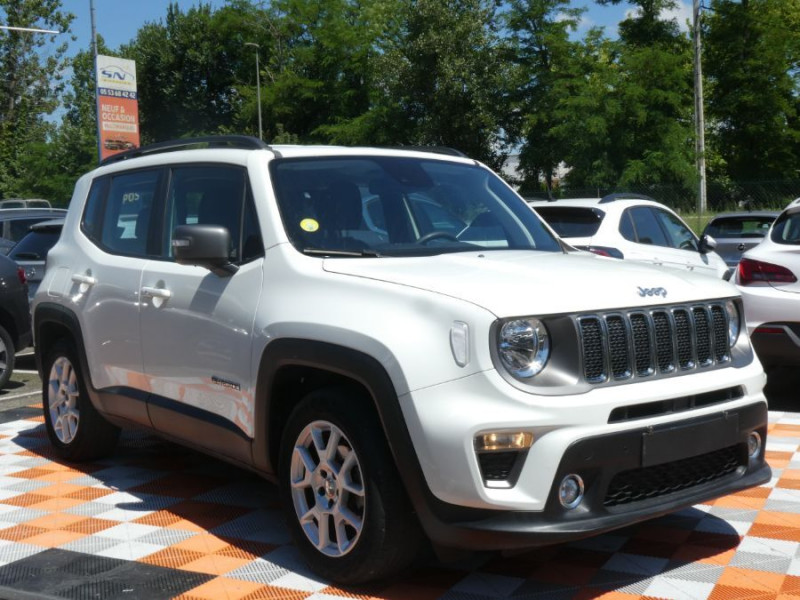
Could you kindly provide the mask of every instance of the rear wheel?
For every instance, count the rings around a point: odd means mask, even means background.
[[[357,394],[342,387],[311,392],[294,410],[284,430],[279,467],[282,499],[295,542],[312,569],[327,579],[346,584],[353,584],[385,577],[405,567],[412,561],[421,540],[420,530],[378,424]]]
[[[0,388],[5,387],[12,375],[15,363],[15,350],[14,343],[9,333],[0,325]]]
[[[59,455],[68,460],[86,460],[104,457],[112,452],[118,440],[119,429],[109,423],[97,412],[88,396],[73,343],[60,339],[46,356],[43,366],[43,399],[45,423],[48,435]]]

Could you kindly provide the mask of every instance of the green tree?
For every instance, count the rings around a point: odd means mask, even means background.
[[[263,21],[269,56],[267,75],[266,105],[269,137],[285,132],[307,142],[354,144],[363,143],[366,139],[355,120],[368,111],[371,68],[370,60],[376,34],[381,22],[380,11],[375,10],[375,2],[356,0],[275,0]]]
[[[371,129],[383,133],[385,142],[397,144],[451,146],[498,168],[507,152],[507,141],[504,136],[510,105],[505,89],[508,67],[500,50],[499,36],[496,29],[497,3],[487,0],[396,0],[393,24],[379,40],[370,110]]]
[[[671,0],[638,0],[630,3],[638,8],[620,23],[618,40],[608,40],[598,31],[590,32],[585,38],[575,79],[564,83],[567,88],[555,112],[562,124],[555,127],[559,137],[568,147],[565,158],[572,168],[567,179],[572,187],[631,188],[640,189],[656,183],[677,185],[688,189],[695,180],[693,152],[692,99],[692,57],[690,40],[681,31],[676,21],[662,19],[662,12],[676,4]],[[618,3],[622,0],[607,0],[601,3]]]
[[[723,158],[720,164],[727,172],[713,172],[718,177],[728,175],[732,180],[746,181],[797,177],[800,154],[799,92],[800,88],[800,5],[796,0],[714,0],[705,15],[704,48],[704,74],[707,79],[706,107],[709,126],[709,145]]]
[[[63,96],[64,113],[58,127],[52,132],[47,141],[33,144],[28,151],[26,185],[37,196],[48,198],[56,205],[66,205],[71,196],[75,182],[79,176],[97,166],[98,154],[96,111],[96,86],[94,57],[90,48],[78,52],[70,61],[72,72],[67,92]],[[105,55],[115,54],[105,45],[103,38],[98,35],[98,53]]]
[[[512,69],[507,92],[513,104],[507,132],[521,142],[519,170],[524,181],[523,192],[534,192],[538,190],[540,180],[544,181],[546,191],[552,195],[554,173],[568,150],[568,138],[559,137],[554,130],[561,121],[556,112],[557,105],[567,99],[560,95],[570,91],[565,82],[576,77],[578,43],[570,40],[570,32],[575,32],[582,10],[569,8],[569,0],[510,0],[506,15],[509,43],[507,52]]]
[[[176,3],[169,3],[164,21],[147,23],[139,30],[135,39],[120,48],[120,55],[136,61],[141,132],[143,143],[186,136],[240,131],[238,120],[242,102],[239,90],[245,63],[252,73],[253,56],[251,49],[244,45],[256,8],[246,2],[235,2],[214,12],[209,4],[201,4],[183,12]],[[256,133],[257,126],[254,121],[248,133]]]
[[[61,75],[65,67],[66,39],[62,42],[57,34],[43,34],[8,29],[0,31],[0,72],[4,75],[0,80],[0,196],[28,195],[30,191],[25,185],[29,151],[32,145],[44,143],[54,126],[44,118],[55,111],[62,88]],[[74,15],[61,11],[61,0],[0,0],[0,15],[9,27],[46,29],[67,32]]]

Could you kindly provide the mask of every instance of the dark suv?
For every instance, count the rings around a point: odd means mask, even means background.
[[[0,255],[0,388],[4,387],[10,379],[15,363],[15,354],[18,350],[30,346],[32,342],[28,296],[28,289],[23,269],[12,260],[5,256]]]

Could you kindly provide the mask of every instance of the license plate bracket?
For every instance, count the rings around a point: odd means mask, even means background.
[[[642,466],[647,467],[700,455],[731,446],[736,444],[739,439],[739,424],[738,413],[727,413],[716,417],[699,422],[677,424],[645,432],[642,437]]]

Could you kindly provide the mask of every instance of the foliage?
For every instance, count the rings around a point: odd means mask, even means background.
[[[61,74],[65,66],[66,41],[57,34],[43,34],[9,29],[0,31],[0,92],[0,197],[23,196],[30,195],[33,190],[26,184],[32,180],[27,162],[32,147],[45,143],[54,126],[44,118],[55,111],[62,88]],[[10,27],[66,31],[74,15],[61,11],[61,0],[0,0],[0,17]]]
[[[165,21],[145,24],[131,43],[122,46],[119,54],[136,61],[142,143],[203,134],[224,133],[236,130],[240,101],[241,72],[245,64],[252,65],[253,57],[251,49],[245,46],[248,23],[255,10],[249,3],[239,2],[214,12],[208,4],[200,4],[183,13],[176,3],[169,3]]]
[[[679,0],[595,0],[601,4],[619,4],[631,8],[615,33],[593,28],[578,36],[582,12],[572,0],[230,0],[217,9],[204,2],[185,10],[170,1],[162,19],[144,25],[133,40],[117,49],[102,47],[100,52],[136,60],[142,142],[216,133],[257,134],[260,108],[265,139],[277,143],[320,143],[398,146],[442,145],[454,147],[498,169],[512,149],[519,152],[519,172],[509,174],[524,192],[560,196],[579,189],[663,192],[673,203],[690,205],[695,192],[692,62],[692,37],[664,12],[676,8]],[[796,177],[800,148],[800,0],[713,0],[704,17],[707,129],[710,192],[722,202],[769,192],[743,181]],[[60,38],[0,32],[0,66],[10,76],[0,83],[0,194],[39,195],[63,202],[76,178],[97,162],[93,62],[88,49],[76,54],[59,124],[47,117],[57,107],[66,65]],[[61,12],[60,0],[0,0],[0,12],[10,24],[67,30],[72,16]],[[261,89],[256,89],[256,55]]]
[[[795,0],[714,0],[706,19],[704,36],[705,48],[704,74],[707,78],[707,104],[710,129],[709,142],[722,158],[721,170],[733,179],[769,179],[788,176],[797,173],[800,156],[800,121],[798,92],[800,88],[800,15],[800,3]]]

